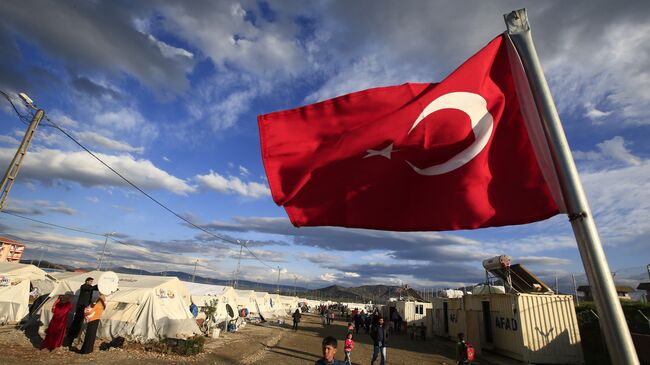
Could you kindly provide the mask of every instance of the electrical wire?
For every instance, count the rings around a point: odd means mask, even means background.
[[[214,233],[196,224],[177,213],[149,194],[112,167],[107,163],[77,140],[62,128],[55,123],[47,116],[45,118],[49,123],[50,126],[58,130],[70,139],[81,148],[132,187],[137,190],[163,209],[170,213],[191,226],[209,235],[225,242],[237,245],[241,245],[241,243],[223,236]],[[274,268],[263,261],[249,248],[245,246],[247,250],[257,261],[270,268]]]
[[[13,109],[18,116],[21,121],[26,124],[29,124],[29,121],[26,119],[29,118],[25,116],[20,113],[17,108],[8,94],[1,90],[0,91],[0,92],[6,99],[11,105]]]
[[[104,237],[107,235],[103,234],[102,234],[74,228],[51,223],[36,219],[28,217],[23,216],[15,213],[8,212],[3,210],[2,213],[16,217],[28,220],[42,224],[68,230],[86,234]]]
[[[237,245],[242,245],[239,241],[230,239],[226,237],[216,234],[192,222],[174,211],[136,185],[127,178],[112,167],[62,128],[51,120],[46,114],[45,119],[50,123],[43,123],[43,125],[55,128],[66,136],[85,151],[128,184],[165,210],[191,226],[209,235],[225,242]],[[23,123],[25,117],[20,114],[10,97],[5,92],[0,90],[3,95],[8,100]],[[244,245],[249,253],[258,261],[267,267],[275,270],[275,268],[263,261],[248,247]],[[97,233],[89,233],[93,235]],[[31,218],[21,217],[24,218],[29,219]]]

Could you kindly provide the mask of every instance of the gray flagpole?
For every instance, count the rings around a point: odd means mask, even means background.
[[[587,276],[590,283],[603,330],[612,362],[617,365],[639,364],[639,362],[606,259],[594,221],[558,114],[535,50],[525,8],[504,15],[508,33],[522,61],[541,121],[567,210]]]

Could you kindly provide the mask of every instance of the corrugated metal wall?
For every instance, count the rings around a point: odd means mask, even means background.
[[[567,295],[534,295],[522,294],[517,296],[518,317],[520,318],[523,346],[522,352],[525,361],[539,363],[553,363],[578,364],[583,363],[583,357],[577,319],[572,297]]]

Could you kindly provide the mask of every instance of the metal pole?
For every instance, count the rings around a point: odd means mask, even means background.
[[[579,301],[577,289],[575,277],[575,274],[572,274],[572,278],[573,284],[574,292],[576,299],[576,306],[579,306]]]
[[[2,190],[0,201],[0,209],[1,211],[20,168],[23,159],[27,152],[29,145],[37,127],[44,115],[44,111],[38,108],[24,136],[22,141],[13,158],[0,184],[0,190]]]
[[[42,247],[41,246],[41,251],[38,262],[37,267],[41,268],[40,267],[41,263],[45,250],[47,250],[47,247],[44,251]]]
[[[558,294],[559,294],[559,283],[557,275],[555,278],[555,293]]]
[[[280,268],[278,265],[278,272],[277,287],[277,293],[280,294],[279,282],[280,278]]]
[[[606,259],[587,200],[578,175],[567,140],[535,50],[525,8],[504,15],[508,33],[514,44],[524,67],[543,127],[547,143],[558,178],[569,217],[589,282],[594,289],[594,297],[597,309],[602,319],[600,323],[606,339],[612,363],[618,365],[640,364],[639,362]]]
[[[192,277],[192,282],[195,282],[195,276],[198,262],[198,258],[195,262],[194,269]]]
[[[236,290],[237,289],[238,283],[238,277],[240,269],[240,265],[243,248],[243,244],[240,243],[240,251],[238,260],[237,269],[235,274],[235,278],[233,286]],[[249,242],[248,240],[247,243]],[[239,243],[239,240],[238,241]]]
[[[101,268],[103,260],[105,254],[105,250],[106,248],[109,235],[110,234],[105,234],[105,240],[100,258],[97,269],[99,271],[101,271]]]

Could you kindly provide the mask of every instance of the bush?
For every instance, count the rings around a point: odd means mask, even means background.
[[[170,339],[170,338],[159,341],[152,340],[144,344],[144,350],[166,354],[177,354],[185,356],[192,356],[200,353],[204,351],[205,338],[202,336],[195,336],[186,340],[178,339]]]

